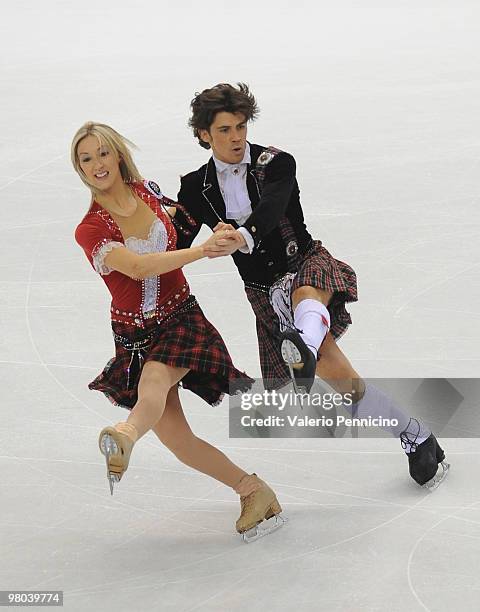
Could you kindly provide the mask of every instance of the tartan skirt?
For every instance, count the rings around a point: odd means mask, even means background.
[[[102,372],[88,385],[89,389],[101,391],[114,404],[129,409],[133,408],[137,400],[137,390],[143,364],[149,361],[157,361],[173,367],[188,368],[188,372],[179,384],[184,388],[190,390],[212,405],[218,405],[226,394],[232,394],[249,389],[254,380],[235,368],[222,338],[217,330],[207,319],[193,296],[189,296],[179,308],[160,323],[154,318],[146,320],[146,329],[141,329],[122,323],[112,321],[112,326],[115,345],[115,356],[109,360]]]
[[[311,248],[300,263],[299,268],[292,283],[291,292],[302,286],[310,286],[334,293],[328,307],[331,320],[330,331],[335,341],[343,335],[352,321],[350,316],[345,307],[345,303],[357,301],[357,285],[355,271],[347,264],[334,258],[322,245],[321,241],[315,240]],[[269,287],[263,287],[245,286],[247,297],[255,314],[260,363],[264,384],[269,388],[278,388],[291,380],[287,367],[281,356],[279,345],[279,321],[270,301],[269,296]]]

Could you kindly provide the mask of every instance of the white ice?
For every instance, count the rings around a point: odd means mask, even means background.
[[[1,22],[0,263],[1,506],[0,590],[63,590],[67,611],[347,611],[480,610],[479,550],[480,526],[479,448],[476,438],[442,440],[453,468],[446,482],[431,495],[409,480],[406,459],[396,440],[266,439],[228,439],[228,403],[213,409],[186,391],[181,398],[194,432],[217,445],[245,469],[257,472],[274,486],[290,522],[284,529],[251,545],[242,545],[233,529],[240,505],[233,491],[181,464],[149,434],[135,449],[130,468],[111,499],[97,442],[98,430],[125,414],[87,386],[112,355],[108,294],[72,237],[90,198],[69,163],[69,144],[74,131],[88,119],[107,122],[138,144],[137,162],[145,176],[158,181],[166,194],[176,197],[180,175],[204,163],[207,154],[192,139],[186,123],[193,93],[218,82],[248,81],[260,103],[262,115],[250,129],[250,140],[288,150],[296,157],[303,204],[309,229],[337,257],[351,264],[359,276],[359,302],[349,307],[354,323],[340,345],[360,373],[372,377],[462,378],[478,376],[480,331],[479,234],[480,119],[479,6],[475,1],[409,0],[258,2],[198,2],[21,0],[4,6]],[[201,261],[185,271],[205,314],[220,330],[238,367],[259,376],[253,317],[231,260]]]

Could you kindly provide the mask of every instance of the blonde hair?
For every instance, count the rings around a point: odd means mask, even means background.
[[[126,183],[130,183],[143,180],[133,160],[129,147],[133,148],[137,148],[135,144],[120,134],[111,127],[105,124],[93,122],[88,122],[78,129],[73,138],[71,146],[71,159],[73,167],[84,183],[90,190],[93,198],[98,194],[93,186],[88,182],[80,166],[80,161],[78,157],[78,146],[81,141],[88,136],[95,136],[99,142],[99,146],[106,146],[119,162],[119,167],[123,181]]]

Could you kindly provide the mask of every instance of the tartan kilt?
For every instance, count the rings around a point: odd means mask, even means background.
[[[190,296],[175,312],[159,323],[154,318],[146,320],[146,329],[141,329],[122,323],[112,321],[115,346],[115,355],[106,365],[102,372],[88,385],[89,389],[101,391],[114,404],[129,409],[133,408],[137,400],[137,390],[143,364],[149,361],[157,361],[173,367],[188,368],[188,372],[180,383],[183,388],[190,390],[212,405],[219,405],[225,393],[230,394],[249,389],[254,380],[235,368],[222,338],[217,330],[205,317],[194,296]]]
[[[345,303],[357,301],[357,285],[355,271],[347,264],[334,258],[322,245],[321,241],[316,240],[301,262],[292,284],[291,291],[303,286],[310,286],[326,290],[334,294],[328,306],[331,321],[330,331],[335,341],[343,335],[352,321],[350,316],[345,307]],[[260,364],[265,386],[269,388],[278,388],[291,380],[287,367],[281,356],[278,343],[279,325],[277,316],[270,302],[268,288],[257,288],[246,286],[245,291],[256,318],[256,327],[259,351]]]

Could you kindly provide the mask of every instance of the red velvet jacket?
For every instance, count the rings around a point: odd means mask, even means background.
[[[158,322],[174,311],[189,295],[190,291],[181,268],[150,279],[136,280],[114,270],[101,275],[112,296],[111,315],[112,320],[145,328],[145,319],[155,316]],[[98,271],[93,260],[106,243],[115,242],[125,244],[121,231],[109,213],[94,201],[75,232],[75,239],[83,249],[92,267]],[[165,207],[175,205],[173,201],[163,195],[154,183],[145,181],[145,183],[133,183],[132,187],[136,193],[153,211],[166,229],[167,242],[165,250],[170,251],[176,248],[177,237],[175,229]],[[145,299],[154,297],[154,308],[145,312]]]

